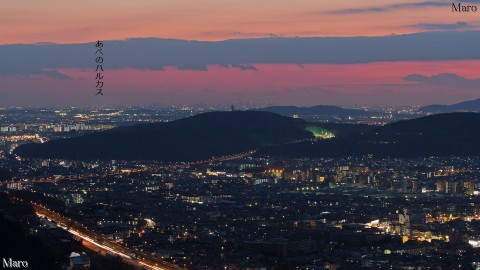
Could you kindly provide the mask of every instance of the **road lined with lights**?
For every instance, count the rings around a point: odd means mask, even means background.
[[[102,177],[120,175],[127,175],[132,173],[153,172],[160,170],[168,170],[186,168],[192,166],[215,162],[218,162],[242,158],[250,156],[256,153],[260,149],[254,149],[247,151],[243,152],[229,155],[213,157],[209,159],[189,162],[174,163],[167,165],[159,166],[150,168],[129,170],[128,172],[120,171],[102,174],[95,175],[90,173],[81,175],[71,175],[63,177],[58,177],[30,179],[24,179],[13,181],[8,181],[0,182],[0,185],[11,183],[53,183],[64,180],[71,181],[82,180],[91,177],[99,176]],[[308,138],[285,142],[283,145],[294,144],[309,141],[315,141],[320,139],[316,137],[314,138]]]
[[[57,213],[41,205],[32,202],[31,205],[38,216],[46,218],[54,223],[59,227],[65,230],[79,238],[92,244],[104,251],[111,254],[121,257],[123,262],[137,267],[141,269],[146,269],[163,270],[181,270],[182,268],[159,259],[147,254],[142,253],[117,244],[105,239],[100,235],[90,231],[78,222],[67,217],[64,217]]]
[[[217,162],[235,159],[246,157],[254,154],[259,150],[256,149],[244,152],[230,155],[216,157],[206,160],[195,161],[189,162],[175,163],[168,165],[159,166],[150,168],[129,170],[128,172],[120,171],[109,173],[95,175],[90,173],[82,175],[71,175],[63,177],[59,177],[30,179],[24,179],[13,181],[8,181],[0,182],[0,185],[14,183],[53,183],[64,180],[71,181],[82,180],[87,178],[92,177],[98,176],[103,177],[119,175],[127,175],[132,173],[136,173],[153,172],[161,170],[168,170],[186,168],[190,166],[200,165],[206,163]]]

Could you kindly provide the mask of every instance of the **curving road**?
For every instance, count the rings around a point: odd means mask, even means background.
[[[125,263],[136,266],[138,268],[143,269],[166,270],[182,270],[182,268],[141,252],[130,249],[105,239],[100,235],[90,231],[80,223],[67,217],[64,217],[57,213],[41,205],[32,202],[30,203],[37,215],[45,218],[57,224],[59,227],[99,248],[107,254],[107,253],[120,256]]]

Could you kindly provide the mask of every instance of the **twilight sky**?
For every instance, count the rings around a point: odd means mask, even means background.
[[[442,0],[366,0],[362,1],[346,0],[274,0],[138,0],[134,1],[108,0],[63,1],[57,0],[18,0],[3,2],[0,12],[0,106],[29,105],[40,106],[57,105],[168,104],[225,103],[268,102],[278,104],[309,105],[331,104],[336,105],[367,104],[365,105],[451,103],[480,97],[480,18],[478,13],[453,13],[450,2]],[[104,96],[95,97],[95,42],[99,39],[104,41]]]

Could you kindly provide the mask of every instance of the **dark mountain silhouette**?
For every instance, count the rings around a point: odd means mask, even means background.
[[[261,153],[272,154],[295,157],[322,157],[343,156],[357,154],[373,154],[377,156],[408,157],[435,156],[446,156],[457,155],[476,156],[480,155],[480,113],[451,113],[449,114],[441,114],[397,122],[365,132],[339,137],[329,140],[318,141],[314,143],[301,143],[292,145],[274,146],[263,149]]]
[[[276,113],[281,115],[288,116],[298,115],[302,118],[307,120],[324,119],[345,118],[349,116],[369,116],[373,113],[366,111],[354,109],[347,109],[335,106],[318,105],[320,106],[307,107],[287,106],[274,106],[258,109],[260,111],[266,111]]]
[[[83,159],[108,159],[131,160],[151,159],[169,161],[187,161],[208,159],[212,157],[238,153],[256,148],[288,142],[313,137],[312,133],[304,130],[307,124],[304,120],[290,118],[267,112],[243,111],[235,111],[233,112],[210,112],[170,122],[143,124],[117,128],[107,131],[66,139],[50,141],[43,144],[28,144],[22,145],[16,149],[15,153],[23,157]]]
[[[475,99],[477,100],[471,100],[458,103],[450,105],[440,105],[438,104],[425,106],[420,109],[420,111],[427,113],[443,113],[468,111],[469,112],[480,112],[480,99]]]

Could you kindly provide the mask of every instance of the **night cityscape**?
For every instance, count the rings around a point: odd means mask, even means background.
[[[79,137],[91,133],[143,122],[173,121],[208,111],[221,111],[227,108],[174,109],[119,108],[111,109],[63,109],[7,108],[2,110],[1,177],[3,223],[17,224],[31,237],[37,238],[46,247],[54,250],[50,255],[55,269],[70,265],[79,269],[71,254],[78,254],[78,263],[85,269],[94,265],[99,269],[132,269],[139,268],[158,269],[357,269],[362,268],[385,269],[472,269],[477,268],[480,242],[480,157],[471,156],[425,157],[375,157],[371,154],[313,158],[290,158],[253,151],[192,162],[164,162],[157,160],[79,160],[48,158],[21,158],[14,151],[21,144]],[[412,109],[410,114],[402,114],[402,120],[428,115]],[[367,117],[347,116],[348,121],[367,122]],[[390,112],[376,111],[373,120]],[[336,138],[332,135],[313,139],[317,141]],[[340,122],[336,125],[358,126]],[[399,120],[389,117],[392,123]]]
[[[0,11],[0,123],[0,269],[61,270],[429,270],[480,269],[480,25],[477,1],[413,0],[326,1],[182,0],[94,1],[3,1]]]

